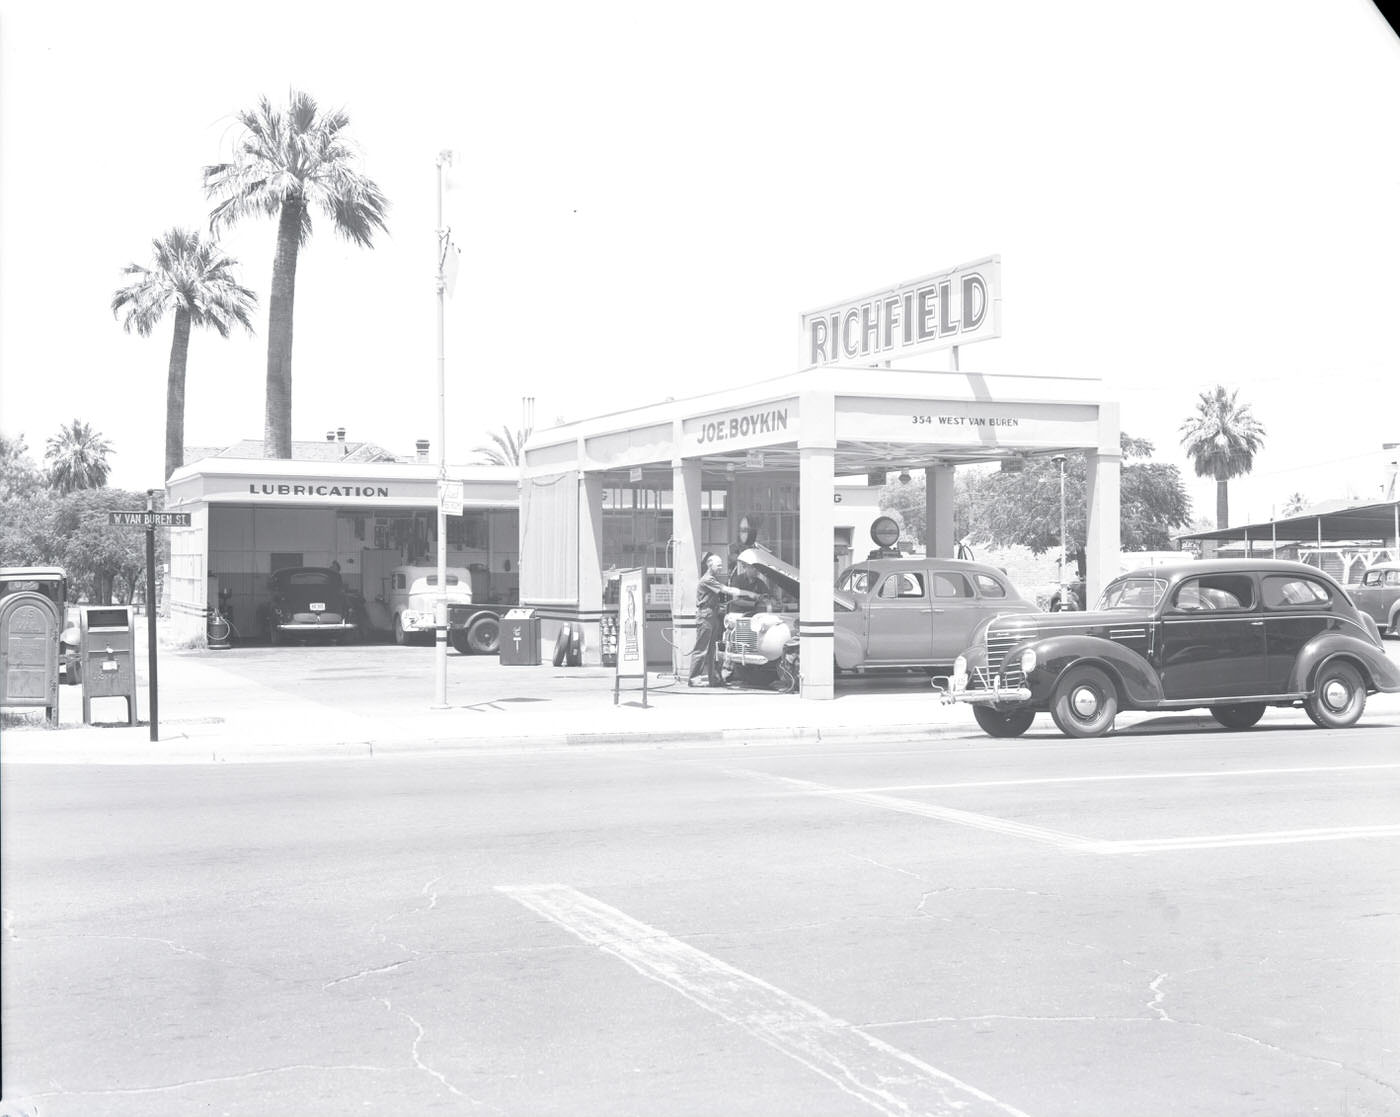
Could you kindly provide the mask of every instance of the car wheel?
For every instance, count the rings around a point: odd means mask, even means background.
[[[1034,721],[1035,711],[1030,709],[1001,709],[975,704],[972,711],[978,724],[989,736],[1002,738],[1017,737],[1025,733]]]
[[[1266,708],[1265,703],[1241,703],[1239,704],[1218,705],[1209,707],[1210,714],[1225,728],[1237,730],[1247,729],[1255,725],[1262,717]]]
[[[474,654],[487,655],[499,654],[500,621],[495,616],[481,616],[472,622],[467,631],[466,640],[468,647]]]
[[[1383,637],[1386,632],[1393,636],[1400,636],[1400,604],[1390,614],[1390,622],[1387,629],[1382,630]]]
[[[402,646],[407,643],[407,635],[402,626],[401,617],[398,613],[394,615],[392,627],[394,643],[397,645]]]
[[[1305,709],[1312,721],[1321,728],[1344,728],[1355,724],[1362,716],[1366,700],[1366,691],[1360,674],[1349,662],[1336,662],[1325,665],[1316,677],[1314,692],[1304,703]]]
[[[461,629],[454,629],[449,632],[449,641],[456,652],[461,655],[466,655],[471,654],[471,649],[467,639],[467,635],[465,631]]]
[[[1071,668],[1062,678],[1051,703],[1051,714],[1058,728],[1068,736],[1082,738],[1101,736],[1111,730],[1118,708],[1116,691],[1110,678],[1100,669],[1089,666]]]

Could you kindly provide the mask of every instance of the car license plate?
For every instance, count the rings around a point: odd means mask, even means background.
[[[311,602],[309,605],[309,609],[313,612],[324,612],[326,608],[325,602]]]

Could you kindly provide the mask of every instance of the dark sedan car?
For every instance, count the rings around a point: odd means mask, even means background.
[[[1179,710],[1204,707],[1225,727],[1239,729],[1255,725],[1268,706],[1302,707],[1313,722],[1323,728],[1345,728],[1360,719],[1369,693],[1400,691],[1400,669],[1386,656],[1375,621],[1357,610],[1339,584],[1315,567],[1284,561],[1212,560],[1134,571],[1109,582],[1094,612],[1000,617],[988,623],[956,665],[943,700],[973,703],[978,724],[991,736],[1010,737],[1026,732],[1037,712],[1048,711],[1061,731],[1072,737],[1094,737],[1110,731],[1118,710]]]
[[[351,617],[351,602],[338,570],[320,567],[294,567],[281,569],[273,573],[270,584],[271,599],[260,608],[261,627],[270,642],[275,644],[287,638],[314,636],[350,641],[358,634],[358,625]]]

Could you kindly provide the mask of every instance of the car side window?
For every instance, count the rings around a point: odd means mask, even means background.
[[[396,572],[393,576],[393,586],[395,590],[403,590],[406,586],[406,576],[401,572]]]
[[[1236,574],[1216,574],[1185,579],[1181,584],[1173,597],[1171,607],[1173,612],[1190,612],[1232,610],[1247,610],[1254,607],[1254,591],[1252,579],[1248,575]]]
[[[1368,587],[1377,586],[1382,584],[1383,572],[1379,571],[1369,571],[1364,573],[1361,580],[1361,584]]]
[[[907,599],[911,598],[922,599],[925,595],[923,576],[917,573],[900,572],[888,575],[881,584],[878,596],[885,599]]]
[[[838,582],[837,589],[847,592],[864,594],[869,592],[871,580],[871,571],[857,568],[846,571]]]
[[[971,598],[973,595],[970,583],[964,574],[952,572],[935,572],[933,578],[934,596],[941,599],[956,598]]]
[[[1385,584],[1388,586],[1400,586],[1400,570],[1392,570],[1385,572]]]
[[[1332,595],[1324,585],[1306,577],[1289,575],[1269,575],[1263,579],[1263,599],[1268,608],[1289,608],[1318,607],[1330,605]]]
[[[984,573],[976,573],[975,578],[977,588],[981,596],[985,598],[1005,598],[1007,594],[1006,588],[995,578]],[[937,592],[937,579],[935,579],[935,592]]]

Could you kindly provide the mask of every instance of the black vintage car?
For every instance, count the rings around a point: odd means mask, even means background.
[[[1137,570],[1110,581],[1094,612],[1001,616],[983,625],[974,644],[956,661],[943,701],[972,703],[978,724],[991,736],[1010,737],[1025,733],[1039,711],[1048,711],[1061,731],[1072,737],[1095,737],[1111,730],[1118,710],[1179,710],[1204,707],[1225,727],[1242,730],[1256,724],[1268,706],[1301,707],[1317,726],[1343,728],[1359,721],[1369,693],[1400,691],[1400,668],[1386,656],[1375,621],[1356,608],[1341,585],[1313,566],[1286,561],[1212,560]]]
[[[360,626],[357,618],[352,616],[353,602],[337,570],[320,567],[291,567],[274,571],[270,581],[271,599],[259,608],[260,626],[270,643],[276,644],[287,638],[312,636],[349,642],[359,634]]]

